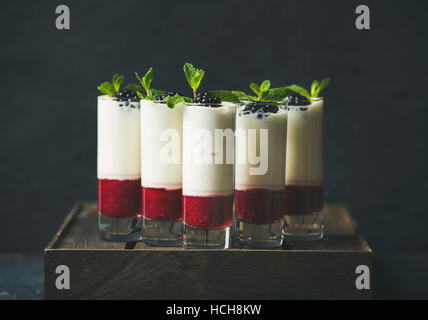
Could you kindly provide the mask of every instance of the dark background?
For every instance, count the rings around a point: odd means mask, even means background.
[[[377,265],[391,267],[379,272],[379,278],[403,276],[400,265],[412,266],[406,276],[428,268],[427,206],[428,190],[426,135],[427,106],[424,98],[428,81],[427,70],[428,3],[421,1],[323,1],[315,0],[285,1],[123,1],[20,1],[2,0],[0,14],[0,97],[3,102],[0,118],[1,151],[0,156],[0,252],[42,252],[75,200],[96,199],[96,87],[116,73],[125,75],[125,82],[135,82],[133,71],[143,72],[153,65],[155,73],[154,88],[175,89],[191,94],[181,68],[187,61],[207,70],[201,89],[228,89],[247,90],[249,83],[270,79],[274,87],[296,83],[308,87],[313,78],[332,77],[332,82],[325,92],[325,201],[345,202],[349,206],[366,238],[381,259]],[[60,31],[55,28],[55,7],[60,4],[70,5],[72,29]],[[355,26],[357,4],[368,4],[371,10],[371,31],[358,31]]]

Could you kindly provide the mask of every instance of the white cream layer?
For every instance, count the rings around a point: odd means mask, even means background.
[[[301,185],[318,185],[322,184],[322,151],[323,129],[323,100],[319,100],[314,102],[307,106],[290,106],[288,112],[287,144],[286,153],[286,184]]]
[[[140,115],[139,102],[130,102],[127,107],[125,102],[120,102],[110,97],[104,95],[98,97],[98,126],[97,131],[98,135],[97,154],[97,170],[99,179],[107,179],[124,180],[137,179],[141,176],[140,163]]]
[[[142,152],[141,159],[141,183],[143,187],[174,189],[181,189],[182,185],[182,142],[183,114],[184,104],[178,104],[172,109],[168,108],[165,103],[159,103],[147,100],[141,100],[141,148]]]
[[[183,195],[202,196],[229,195],[233,193],[234,185],[234,164],[226,164],[226,148],[223,149],[223,160],[221,164],[217,164],[215,160],[216,156],[215,149],[215,141],[206,141],[204,138],[196,139],[201,128],[204,132],[209,131],[212,137],[215,137],[215,129],[231,129],[233,134],[235,126],[235,104],[223,103],[221,107],[216,108],[191,105],[184,108],[183,119],[184,124],[183,131],[183,156],[185,159],[183,163]],[[192,153],[198,146],[207,148],[212,147],[212,152],[207,156],[212,160],[210,164],[194,162],[192,158]],[[233,143],[230,151],[234,157]],[[223,143],[226,147],[226,138],[224,138]]]
[[[269,113],[267,117],[258,118],[257,113],[245,114],[238,112],[236,119],[236,130],[235,185],[235,190],[243,190],[257,188],[262,188],[276,190],[284,189],[285,167],[286,135],[287,131],[287,112],[281,109],[277,114]],[[261,129],[267,129],[267,139],[268,137],[267,150],[260,145],[261,141]],[[256,129],[257,143],[255,144],[249,140],[250,134],[248,129]],[[251,164],[249,154],[252,153],[262,158],[258,164]],[[254,174],[254,167],[259,167],[259,172],[266,172],[263,174]],[[260,170],[267,165],[267,170]],[[264,148],[267,152],[261,152]],[[244,158],[246,163],[242,163]]]

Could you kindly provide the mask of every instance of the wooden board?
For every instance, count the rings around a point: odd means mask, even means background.
[[[365,265],[371,268],[372,260],[372,251],[367,243],[358,232],[355,222],[343,205],[326,205],[325,212],[326,235],[324,240],[313,242],[294,242],[281,249],[261,250],[234,248],[226,250],[187,249],[168,247],[151,247],[141,242],[121,243],[106,242],[99,239],[97,232],[97,208],[94,202],[77,203],[45,250],[45,298],[50,299],[361,299],[371,298],[371,289],[358,290],[355,285],[357,265]],[[58,276],[55,272],[58,265],[66,265],[70,271],[70,289],[57,289],[55,282]]]

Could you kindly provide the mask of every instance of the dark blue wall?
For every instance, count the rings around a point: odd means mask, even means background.
[[[372,246],[378,251],[399,250],[427,250],[428,198],[426,127],[428,108],[426,101],[427,71],[427,3],[422,1],[364,1],[370,6],[372,15],[372,31],[357,31],[354,25],[356,1],[286,1],[131,1],[20,1],[2,0],[0,14],[0,96],[2,103],[0,119],[1,150],[0,155],[0,251],[41,251],[52,236],[74,201],[96,198],[96,86],[114,73],[122,73],[130,80],[135,70],[141,72],[153,65],[155,72],[154,87],[189,92],[182,70],[183,63],[189,61],[206,69],[206,78],[202,86],[208,89],[232,88],[245,90],[249,82],[270,79],[275,87],[293,82],[308,86],[313,78],[332,77],[331,86],[326,90],[325,133],[325,188],[327,201],[339,201],[348,204]],[[71,31],[57,31],[54,25],[56,4],[69,4],[71,11]]]

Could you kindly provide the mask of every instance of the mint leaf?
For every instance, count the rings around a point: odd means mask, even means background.
[[[260,92],[262,93],[268,91],[271,85],[270,81],[269,80],[265,80],[261,83],[260,88]]]
[[[166,102],[168,108],[172,109],[177,105],[175,104],[186,102],[192,102],[193,100],[187,97],[182,96],[178,95],[173,95],[175,96],[168,96],[165,98],[165,102]]]
[[[135,75],[137,79],[141,84],[141,86],[143,82],[142,79],[137,72],[134,72]]]
[[[183,70],[185,74],[187,80],[189,84],[193,91],[194,97],[196,97],[196,92],[199,87],[202,80],[204,76],[204,70],[195,68],[192,64],[188,63],[184,63]]]
[[[143,86],[145,89],[147,93],[147,95],[150,95],[150,86],[153,80],[153,69],[151,66],[149,70],[148,70],[143,78]]]
[[[124,90],[130,91],[137,92],[142,90],[142,87],[141,86],[137,84],[132,83],[127,85],[124,88]]]
[[[251,83],[249,86],[253,91],[254,92],[258,95],[260,95],[260,88],[258,84],[256,83]]]
[[[240,100],[249,100],[248,96],[245,92],[241,91],[232,91],[233,94],[237,96]]]
[[[113,97],[116,93],[116,91],[113,85],[109,82],[104,82],[98,86],[97,89],[102,93],[111,97]]]
[[[250,96],[249,94],[248,99],[251,101],[258,101],[258,97],[254,96]]]
[[[326,78],[322,80],[315,93],[316,94],[311,96],[314,97],[318,97],[319,93],[330,83],[330,78]]]
[[[296,92],[301,95],[307,98],[311,98],[311,96],[308,91],[304,88],[294,84],[287,87],[292,91]]]
[[[318,89],[320,84],[319,84],[318,80],[314,80],[311,85],[311,96],[314,97],[316,96],[316,93]]]
[[[139,91],[136,92],[138,96],[141,100],[146,100],[146,97],[142,94],[144,93],[139,92]]]
[[[145,76],[141,77],[139,75],[136,71],[135,74],[135,75],[138,80],[141,84],[145,91],[147,96],[150,96],[150,87],[151,83],[153,80],[153,69],[151,66],[150,69],[146,72]]]
[[[151,90],[150,88],[150,96],[156,97],[165,93],[165,91],[157,89],[152,88]]]
[[[116,92],[119,91],[120,87],[122,84],[124,80],[124,77],[122,76],[120,76],[116,74],[114,76],[113,74],[113,78],[112,81],[114,89]]]
[[[213,90],[209,92],[209,93],[215,96],[221,100],[222,101],[226,102],[239,103],[240,101],[240,99],[234,94],[230,91],[224,90]]]
[[[268,102],[277,101],[282,101],[288,96],[291,94],[291,90],[287,87],[282,87],[278,88],[270,89],[268,91],[264,92],[261,96],[261,100],[264,101]]]

